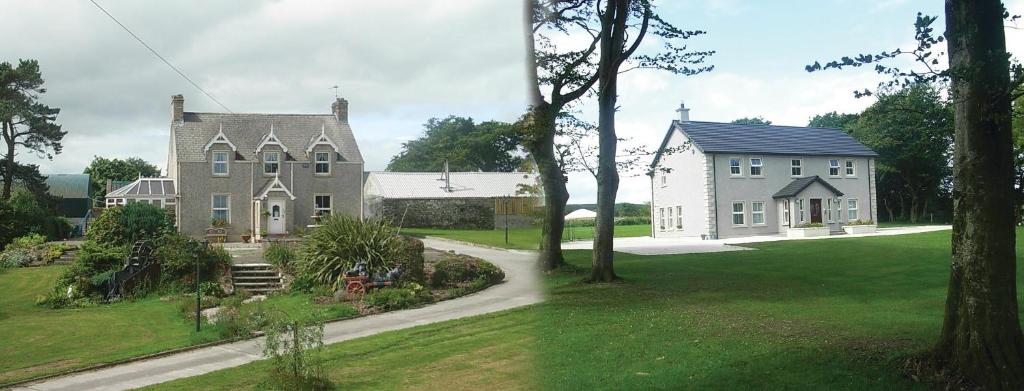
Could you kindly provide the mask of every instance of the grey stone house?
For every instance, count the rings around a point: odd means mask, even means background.
[[[332,105],[331,114],[257,114],[185,112],[183,96],[175,94],[171,101],[172,112],[167,174],[177,191],[175,196],[176,220],[179,232],[201,237],[216,219],[227,224],[229,240],[237,240],[244,234],[287,235],[297,228],[314,224],[315,216],[327,213],[342,213],[358,217],[362,215],[362,185],[363,160],[349,124],[347,101],[339,98]]]
[[[673,120],[651,165],[652,236],[722,238],[783,233],[800,226],[821,224],[838,233],[850,222],[877,221],[875,170],[876,153],[838,129],[705,122],[689,120],[689,109],[681,105],[679,120]]]
[[[397,226],[425,228],[493,229],[505,227],[506,221],[510,227],[520,227],[529,225],[535,217],[535,212],[540,205],[540,199],[535,195],[524,193],[524,186],[534,186],[537,182],[536,174],[517,172],[368,172],[364,186],[366,217],[386,220]]]

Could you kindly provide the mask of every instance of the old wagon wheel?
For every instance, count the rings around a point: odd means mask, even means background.
[[[346,290],[349,297],[361,296],[366,293],[366,288],[362,281],[348,281],[346,286]]]

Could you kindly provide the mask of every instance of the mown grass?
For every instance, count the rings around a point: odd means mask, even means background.
[[[586,251],[567,252],[572,268],[546,277],[547,302],[527,308],[384,334],[330,346],[328,366],[331,379],[343,389],[490,389],[527,388],[584,390],[603,389],[806,389],[861,390],[929,389],[907,378],[901,367],[906,359],[929,348],[936,341],[941,325],[948,273],[950,232],[945,231],[911,235],[754,244],[758,251],[662,256],[616,255],[616,269],[624,282],[592,285],[580,282],[591,259]],[[158,388],[250,389],[259,383],[268,363],[262,362],[162,385]],[[493,383],[479,371],[510,368],[497,374]],[[1024,305],[1024,285],[1019,299]]]
[[[430,236],[463,241],[495,247],[512,249],[533,250],[538,249],[541,232],[539,227],[509,229],[508,243],[505,242],[505,230],[466,230],[415,228],[403,228],[401,233],[416,236]],[[629,237],[648,236],[650,232],[650,225],[628,225],[615,227],[615,237]],[[593,236],[593,227],[572,227],[572,236],[577,240],[591,240]],[[570,236],[570,228],[567,227],[563,234],[563,239],[568,240]]]
[[[63,267],[58,266],[0,270],[0,377],[0,384],[7,383],[94,365],[111,362],[222,339],[221,327],[204,322],[199,333],[194,331],[194,320],[187,320],[179,310],[177,300],[162,301],[155,295],[137,300],[73,309],[51,309],[34,305],[36,296],[49,292]],[[260,306],[268,312],[283,313],[294,319],[306,319],[319,310],[327,319],[333,319],[357,316],[359,311],[344,302],[325,305],[313,305],[308,294],[270,296],[265,302],[244,304],[248,306]]]
[[[199,334],[194,333],[194,326],[183,318],[173,301],[164,302],[155,297],[87,308],[54,310],[34,305],[36,296],[49,292],[63,267],[58,266],[13,269],[0,273],[0,372],[0,384],[176,348],[216,340],[219,331],[208,326]]]
[[[538,388],[532,377],[538,312],[525,308],[460,320],[446,322],[387,333],[328,346],[323,356],[327,374],[338,389],[362,389],[385,390],[409,389],[426,390],[525,390]],[[216,389],[227,390],[256,389],[271,367],[269,361],[260,361],[239,367],[218,371],[204,375],[151,386],[148,390]]]

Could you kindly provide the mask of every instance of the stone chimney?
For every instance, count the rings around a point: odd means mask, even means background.
[[[680,106],[676,111],[679,113],[679,121],[683,122],[688,121],[690,120],[689,115],[689,113],[690,109],[685,107],[685,103],[681,101]]]
[[[340,122],[348,122],[348,101],[343,98],[336,98],[336,101],[332,105],[332,112],[336,118]]]
[[[172,112],[172,123],[183,123],[183,111],[184,99],[182,95],[178,94],[179,95],[173,95],[171,100]]]

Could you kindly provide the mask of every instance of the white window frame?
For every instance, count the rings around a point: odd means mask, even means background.
[[[803,159],[790,159],[791,161],[791,165],[790,176],[793,177],[802,177],[803,175],[802,166],[803,168]],[[795,174],[793,173],[795,168],[796,171],[798,172]],[[797,164],[795,165],[792,163],[796,162]]]
[[[742,170],[742,160],[738,157],[729,157],[729,173],[731,177],[743,177]],[[737,165],[733,166],[733,161],[735,161]],[[733,172],[733,168],[736,168],[736,172]]]
[[[212,193],[211,196],[211,212],[210,219],[216,218],[215,212],[221,210],[225,211],[227,218],[225,219],[228,224],[231,224],[231,195],[227,193]],[[225,197],[226,202],[226,206],[221,208],[217,208],[215,200],[217,196],[221,196]]]
[[[849,178],[856,178],[856,164],[855,160],[845,160],[844,167],[845,176]]]
[[[667,230],[672,230],[674,229],[674,225],[672,224],[674,219],[674,208],[670,206],[670,207],[667,208]]]
[[[321,176],[327,176],[331,175],[331,153],[322,151],[314,151],[313,153],[314,163],[313,161],[314,169],[314,174]],[[326,172],[320,172],[319,168],[321,164],[327,168]],[[326,160],[324,161],[319,160],[321,154],[326,155]]]
[[[666,173],[662,173],[660,176],[661,187],[666,187],[667,185],[667,175]]]
[[[213,150],[211,157],[211,170],[213,176],[230,176],[230,165],[231,157],[229,151],[221,150]],[[224,164],[224,173],[218,173],[217,171],[217,164]],[[217,156],[222,154],[226,160],[221,161],[217,160]]]
[[[666,230],[665,219],[665,208],[659,208],[659,220],[660,224],[658,229],[662,231]]]
[[[682,206],[676,206],[676,228],[682,231],[683,227],[682,210]]]
[[[847,208],[847,216],[848,222],[859,220],[859,203],[858,199],[854,198],[849,198],[846,200]]]
[[[325,211],[329,214],[333,214],[333,207],[334,203],[333,194],[329,193],[315,193],[313,197],[313,207],[314,215],[320,216],[320,212]],[[329,206],[326,208],[322,208],[317,205],[317,197],[328,197]]]
[[[827,161],[828,173],[828,177],[841,177],[841,168],[839,159],[830,159]],[[835,170],[835,174],[831,173],[834,168]],[[833,166],[832,162],[835,162],[835,165]]]
[[[803,223],[806,221],[805,218],[805,209],[803,200],[802,198],[796,200],[798,211],[798,223]]]
[[[746,227],[746,221],[745,217],[746,215],[745,211],[746,201],[733,201],[731,204],[731,221],[733,227]],[[737,224],[736,221],[736,215],[740,216],[741,223]],[[735,210],[737,205],[741,207],[739,211]]]
[[[751,201],[751,224],[757,226],[762,226],[767,225],[766,214],[766,205],[765,201]],[[760,215],[761,221],[759,224],[756,220],[756,215]],[[756,211],[755,205],[760,205],[760,211]]]
[[[764,177],[764,159],[761,157],[752,157],[748,159],[749,167],[750,177],[759,178]],[[758,168],[759,172],[758,174],[754,174],[754,168]],[[756,166],[754,163],[757,159],[758,163]]]
[[[830,223],[834,222],[833,217],[833,199],[832,197],[828,197],[827,199],[826,197],[826,208],[825,206],[826,214],[826,220],[829,224]]]
[[[787,199],[783,203],[783,226],[787,227],[791,226],[791,201]]]
[[[262,153],[263,170],[263,174],[266,175],[272,176],[280,173],[281,165],[281,152],[275,151],[268,151]],[[276,168],[276,171],[267,171],[267,169],[269,164],[274,164]],[[267,157],[272,155],[277,159],[273,161],[268,161]]]

